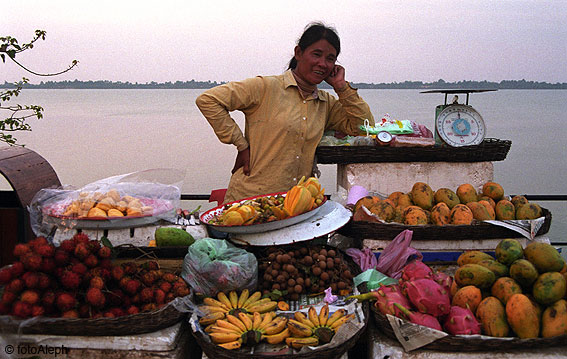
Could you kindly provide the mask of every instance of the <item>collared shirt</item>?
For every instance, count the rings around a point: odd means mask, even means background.
[[[357,91],[348,85],[338,95],[338,100],[326,91],[317,90],[317,97],[302,98],[292,73],[290,69],[281,75],[273,76],[259,76],[241,81],[224,84],[205,91],[197,98],[196,103],[222,143],[234,144],[239,152],[250,147],[250,176],[245,176],[241,167],[232,175],[225,198],[225,203],[257,195],[287,191],[296,184],[302,176],[311,176],[316,148],[322,137],[325,130],[334,130],[353,135],[361,134],[359,127],[367,119],[374,126],[374,120],[368,104],[358,96]],[[240,109],[245,115],[245,129],[244,134],[228,112]]]

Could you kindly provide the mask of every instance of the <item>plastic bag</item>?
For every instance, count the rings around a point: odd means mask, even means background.
[[[122,223],[128,227],[134,219],[137,225],[152,223],[161,219],[174,222],[176,218],[175,209],[179,207],[182,182],[185,175],[184,171],[173,169],[152,169],[106,178],[86,185],[78,189],[71,186],[43,189],[37,192],[28,207],[31,226],[36,236],[48,236],[54,226],[68,228],[112,228],[116,225]],[[98,211],[92,208],[97,208],[105,212]]]
[[[221,239],[204,238],[197,241],[188,248],[188,252],[184,258],[183,267],[181,274],[182,278],[192,287],[195,292],[203,294],[207,296],[214,296],[220,291],[242,290],[246,288],[251,291],[255,290],[258,282],[258,263],[256,257],[251,253],[236,247],[229,242]]]
[[[401,271],[411,257],[415,255],[417,259],[421,260],[423,257],[419,251],[411,247],[410,245],[413,233],[411,230],[405,230],[397,235],[387,247],[383,250],[378,259],[378,262],[375,269],[393,278],[399,279],[401,276]]]
[[[360,126],[360,129],[370,134],[376,134],[382,131],[386,131],[394,135],[409,134],[414,133],[414,129],[410,120],[395,120],[391,118],[389,114],[386,114],[380,121],[376,121],[375,126],[370,126],[366,123]]]

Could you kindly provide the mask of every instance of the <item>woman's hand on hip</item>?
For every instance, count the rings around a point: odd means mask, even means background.
[[[251,175],[250,174],[249,161],[250,163],[250,152],[249,147],[244,150],[238,152],[235,162],[235,164],[231,172],[233,175],[239,168],[243,167],[243,173],[247,176]]]

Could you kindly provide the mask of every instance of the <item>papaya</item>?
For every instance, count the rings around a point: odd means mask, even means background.
[[[533,284],[532,293],[535,301],[545,306],[550,305],[564,297],[565,295],[567,285],[564,276],[558,272],[548,272],[541,274]]]
[[[543,311],[541,325],[541,337],[551,337],[563,335],[567,335],[567,300],[562,299],[555,302],[549,306]]]
[[[498,261],[508,266],[512,264],[517,259],[523,258],[523,248],[521,244],[518,240],[511,238],[507,239],[504,239],[500,241],[495,249],[495,256]]]
[[[497,202],[495,208],[496,219],[499,220],[515,220],[516,218],[516,213],[515,215],[516,210],[515,207],[512,202],[504,199]]]
[[[474,219],[483,221],[484,220],[490,220],[491,218],[490,214],[487,209],[484,205],[476,201],[472,201],[474,202],[469,202],[465,205],[471,210]]]
[[[180,228],[174,227],[160,227],[156,229],[154,234],[157,247],[182,246],[189,246],[193,244],[195,240],[191,234],[184,230]]]
[[[430,186],[426,183],[422,182],[416,182],[413,186],[411,191],[411,195],[413,203],[421,208],[425,210],[429,210],[433,207],[434,203],[434,193]]]
[[[407,225],[424,225],[428,224],[428,217],[426,211],[421,208],[417,206],[408,206],[403,213],[403,223]]]
[[[489,201],[485,200],[479,200],[478,203],[482,204],[486,209],[489,215],[489,219],[491,220],[495,220],[496,218],[494,207]]]
[[[503,187],[499,184],[495,182],[488,182],[483,185],[482,190],[482,195],[487,196],[491,198],[496,202],[504,198],[504,191]]]
[[[477,264],[481,265],[494,272],[496,278],[505,277],[509,276],[509,268],[505,265],[493,259],[488,259],[478,262]]]
[[[478,200],[479,202],[482,201],[487,201],[491,206],[494,209],[496,205],[496,202],[491,198],[487,196],[480,196]]]
[[[565,264],[565,262],[557,249],[550,244],[541,242],[530,242],[524,249],[524,257],[533,264],[539,273],[552,272],[558,272],[562,270]]]
[[[464,204],[456,204],[451,211],[449,219],[450,223],[456,225],[470,225],[474,218],[473,214],[469,207]]]
[[[535,203],[528,203],[517,208],[516,211],[515,216],[516,214],[516,219],[521,220],[530,220],[538,218],[543,216],[543,211],[541,207],[537,204]]]
[[[448,188],[440,188],[436,191],[435,192],[434,196],[434,200],[437,204],[440,203],[444,203],[451,209],[456,205],[460,203],[460,199],[459,198],[455,192]]]
[[[400,191],[397,191],[390,193],[390,195],[386,198],[392,200],[394,204],[394,207],[398,206],[399,202],[398,204],[399,199],[404,193]]]
[[[505,307],[500,300],[492,296],[488,296],[481,301],[478,306],[476,312],[476,316],[480,323],[483,334],[495,337],[505,337],[509,335],[510,329],[506,317],[506,312]]]
[[[510,277],[520,284],[521,287],[525,289],[529,289],[537,279],[539,275],[537,270],[532,263],[525,259],[518,259],[511,264],[509,269]]]
[[[431,220],[433,224],[441,226],[445,225],[449,223],[450,208],[447,204],[443,202],[438,202],[431,210]]]
[[[475,314],[478,306],[482,300],[482,295],[481,291],[478,287],[471,285],[467,285],[459,289],[452,298],[451,304],[454,306],[458,306],[464,308],[468,308]]]
[[[522,339],[531,338],[538,338],[540,331],[540,319],[537,309],[527,296],[523,294],[515,294],[511,296],[506,305],[506,318],[510,326],[517,336]]]
[[[466,264],[458,268],[454,274],[454,278],[457,283],[460,287],[471,285],[475,286],[482,290],[488,289],[492,286],[496,279],[496,277],[492,271],[478,264],[474,264]]]
[[[529,203],[526,197],[522,195],[517,195],[513,197],[512,197],[511,201],[515,207],[516,208],[518,208],[523,205]]]
[[[478,200],[478,194],[475,188],[470,184],[466,183],[467,184],[463,184],[459,185],[456,191],[457,196],[458,196],[461,203],[464,204]]]
[[[451,284],[450,290],[449,293],[451,298],[453,297],[460,288],[456,281],[454,279]]]
[[[457,259],[457,263],[459,267],[465,264],[473,263],[477,263],[483,260],[493,260],[494,258],[489,254],[481,251],[473,250],[463,252]]]
[[[369,210],[372,206],[380,201],[380,198],[376,196],[369,196],[371,195],[360,198],[355,204],[354,209],[354,211],[358,210],[361,206],[365,206]]]
[[[491,288],[491,295],[497,298],[505,305],[511,296],[515,294],[522,294],[522,289],[520,284],[510,277],[502,277],[497,279],[494,283]]]
[[[370,212],[371,212],[375,214],[381,219],[387,222],[391,222],[394,220],[395,214],[395,208],[389,203],[384,200],[376,203],[369,208]]]

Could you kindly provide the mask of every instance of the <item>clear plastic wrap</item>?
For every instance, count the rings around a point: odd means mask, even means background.
[[[183,269],[181,273],[182,278],[189,284],[196,293],[201,293],[207,296],[214,296],[220,291],[228,292],[226,291],[236,290],[240,291],[244,289],[255,290],[258,283],[258,263],[254,254],[233,245],[226,240],[209,238],[204,238],[197,241],[189,247],[183,263]]]
[[[79,189],[68,186],[52,189],[43,189],[37,192],[28,208],[30,215],[31,226],[36,236],[47,236],[54,227],[93,229],[97,228],[104,229],[133,227],[152,223],[162,219],[173,222],[176,220],[175,209],[180,206],[181,187],[185,172],[174,169],[150,169],[106,178],[86,185]]]

